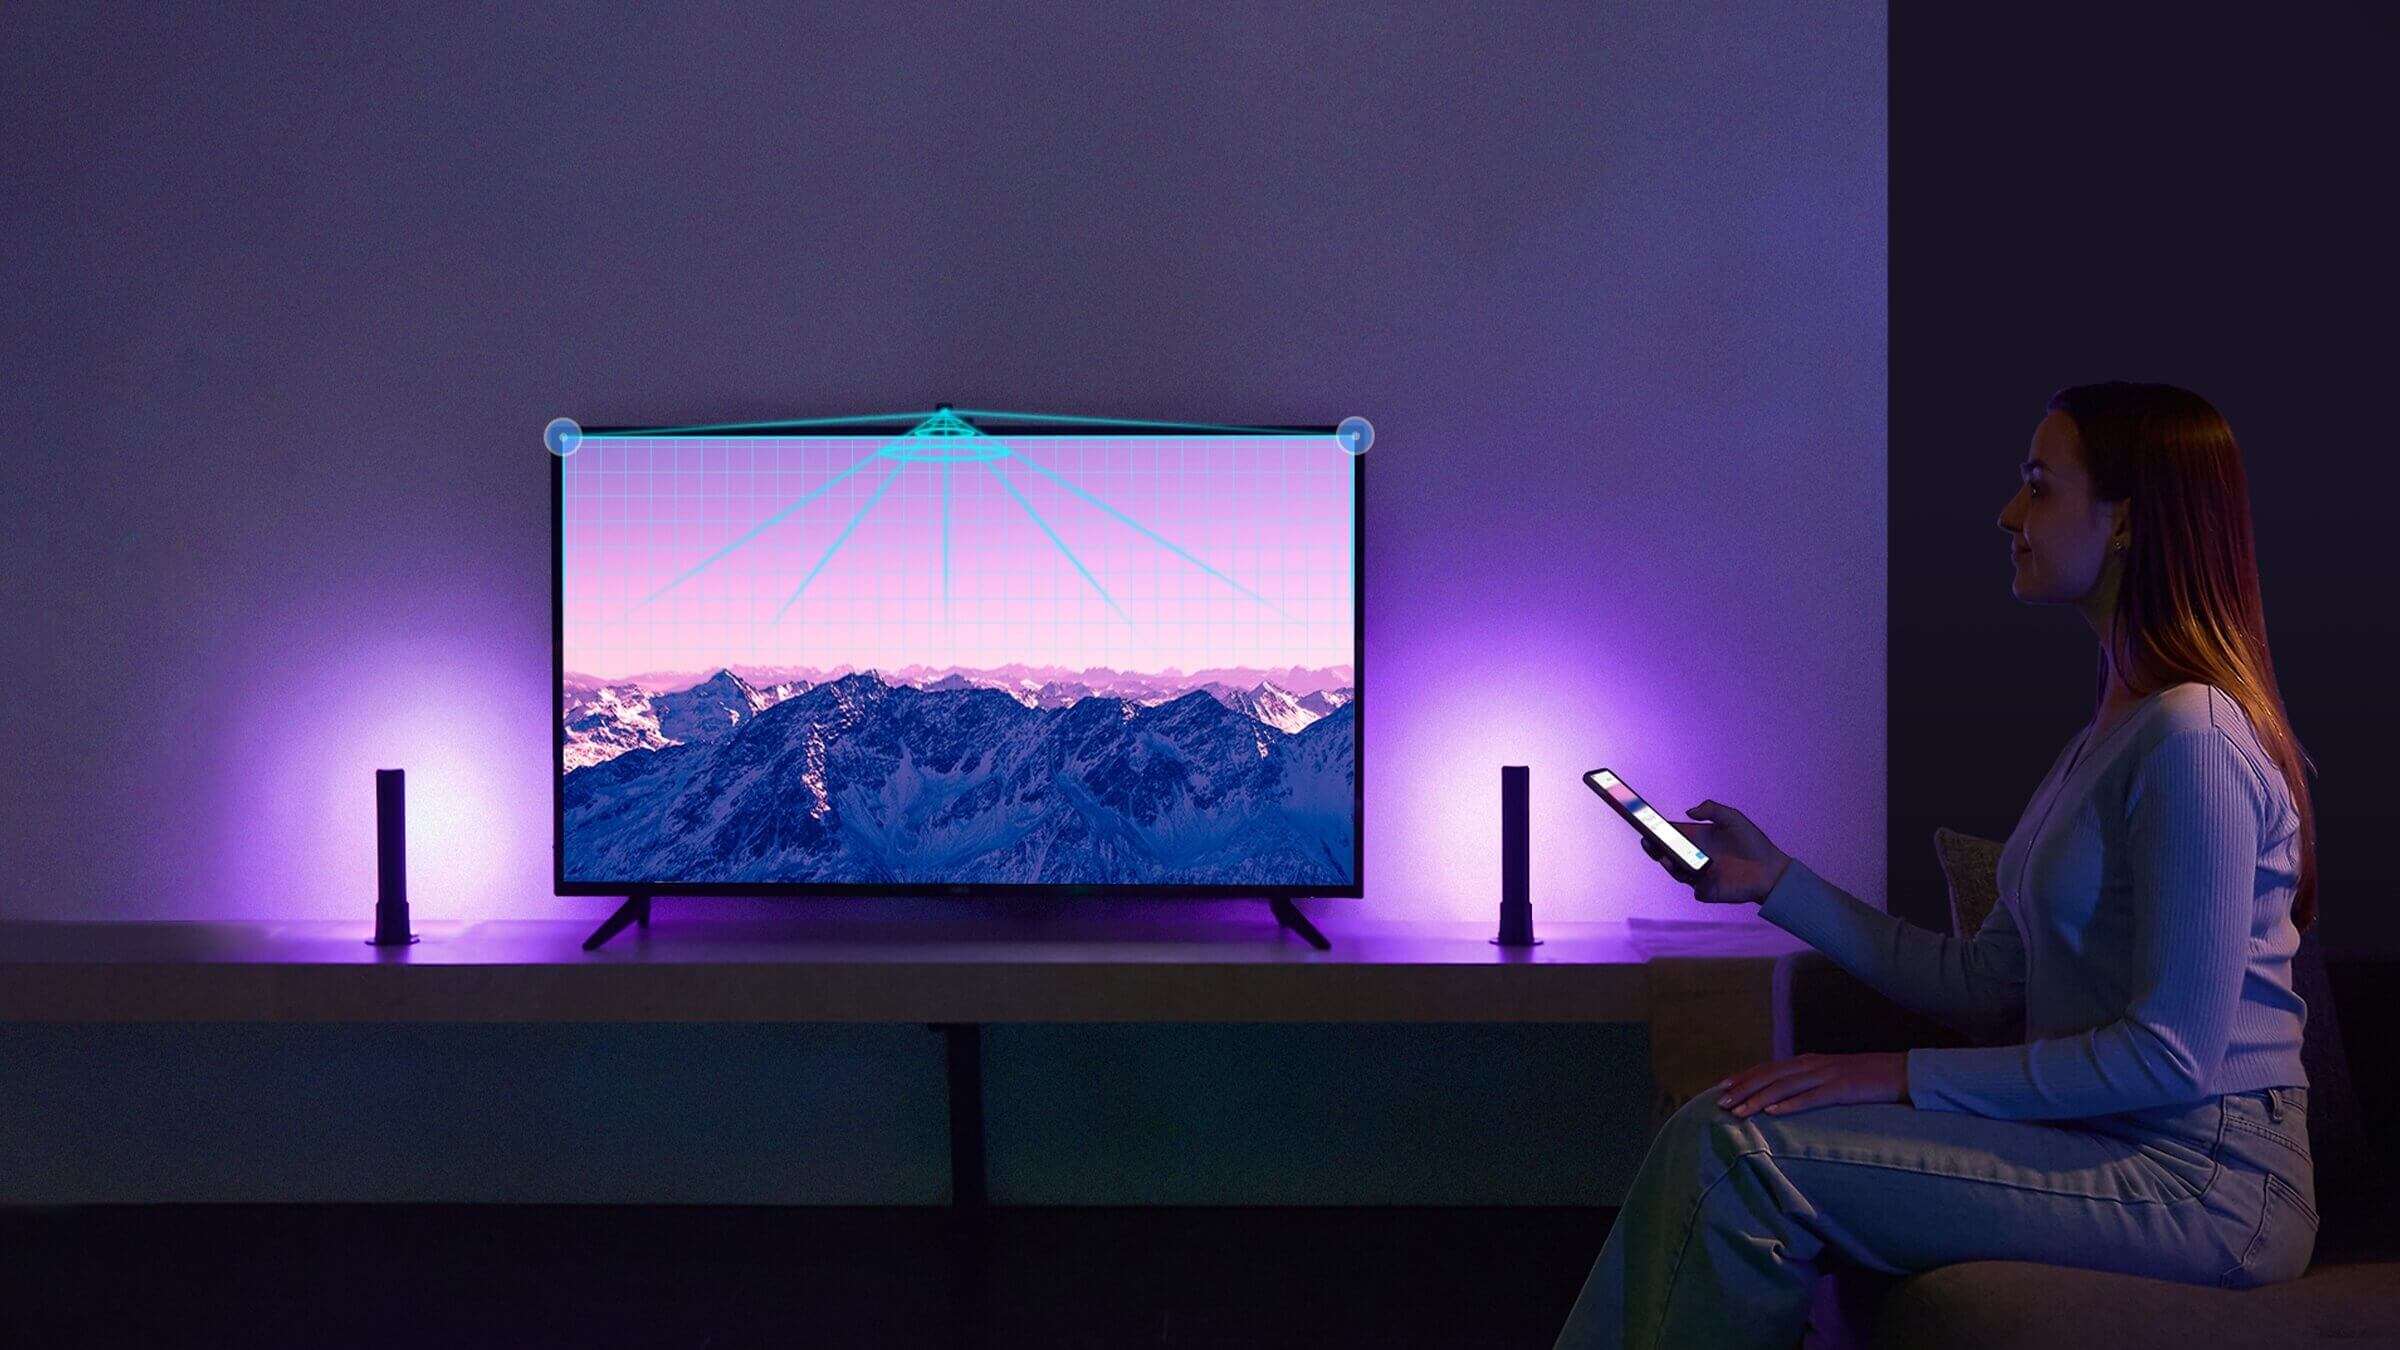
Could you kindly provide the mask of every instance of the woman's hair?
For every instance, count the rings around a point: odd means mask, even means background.
[[[2276,683],[2266,635],[2244,467],[2229,423],[2198,394],[2167,384],[2113,382],[2062,388],[2047,407],[2066,414],[2076,426],[2096,498],[2109,502],[2129,499],[2130,536],[2121,584],[2101,665],[2099,697],[2105,698],[2109,651],[2114,653],[2128,691],[2139,696],[2178,682],[2202,682],[2219,688],[2243,707],[2262,746],[2279,765],[2299,816],[2300,868],[2292,916],[2303,932],[2316,917],[2315,818],[2302,767],[2314,771],[2294,735]]]

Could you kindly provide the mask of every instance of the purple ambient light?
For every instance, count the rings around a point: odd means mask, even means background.
[[[509,680],[493,655],[511,645],[464,614],[429,632],[381,633],[359,647],[336,641],[309,645],[303,662],[243,690],[229,711],[225,777],[217,793],[217,888],[227,899],[213,918],[358,918],[378,887],[376,818],[360,790],[377,769],[405,763],[411,789],[407,829],[412,888],[429,902],[419,921],[518,917],[549,903],[546,867],[550,835],[547,744],[540,668]],[[379,607],[361,602],[345,622],[355,627]]]

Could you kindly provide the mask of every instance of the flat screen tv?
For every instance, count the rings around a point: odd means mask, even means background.
[[[951,411],[899,418],[712,428],[591,428],[551,463],[556,677],[555,877],[559,894],[1356,897],[1361,894],[1359,721],[1364,453],[1337,427],[1230,428],[1064,421]]]

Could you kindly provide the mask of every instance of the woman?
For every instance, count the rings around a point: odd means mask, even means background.
[[[1819,878],[1734,808],[1706,801],[1680,826],[1714,860],[1696,875],[1653,844],[1649,852],[1707,903],[1749,903],[1891,998],[1974,1036],[1977,1045],[1889,1054],[1807,1055],[1748,1068],[1678,1110],[1653,1144],[1558,1343],[1560,1347],[1792,1347],[1802,1338],[1819,1272],[1849,1264],[1895,1275],[1978,1258],[2035,1261],[2237,1288],[2298,1277],[2312,1256],[2317,1224],[2300,1049],[2306,1006],[2293,992],[2289,960],[2315,913],[2314,822],[2301,754],[2278,695],[2265,635],[2244,473],[2231,429],[2206,400],[2170,385],[2116,383],[2066,388],[2052,398],[1998,525],[2010,535],[2018,599],[2077,607],[2100,640],[2096,715],[2037,788],[1999,858],[1999,901],[1974,935],[1958,939],[1890,917]]]

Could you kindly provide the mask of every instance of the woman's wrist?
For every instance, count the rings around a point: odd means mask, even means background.
[[[1766,891],[1756,903],[1762,906],[1767,896],[1772,894],[1788,871],[1792,861],[1791,855],[1779,853],[1780,861]]]

